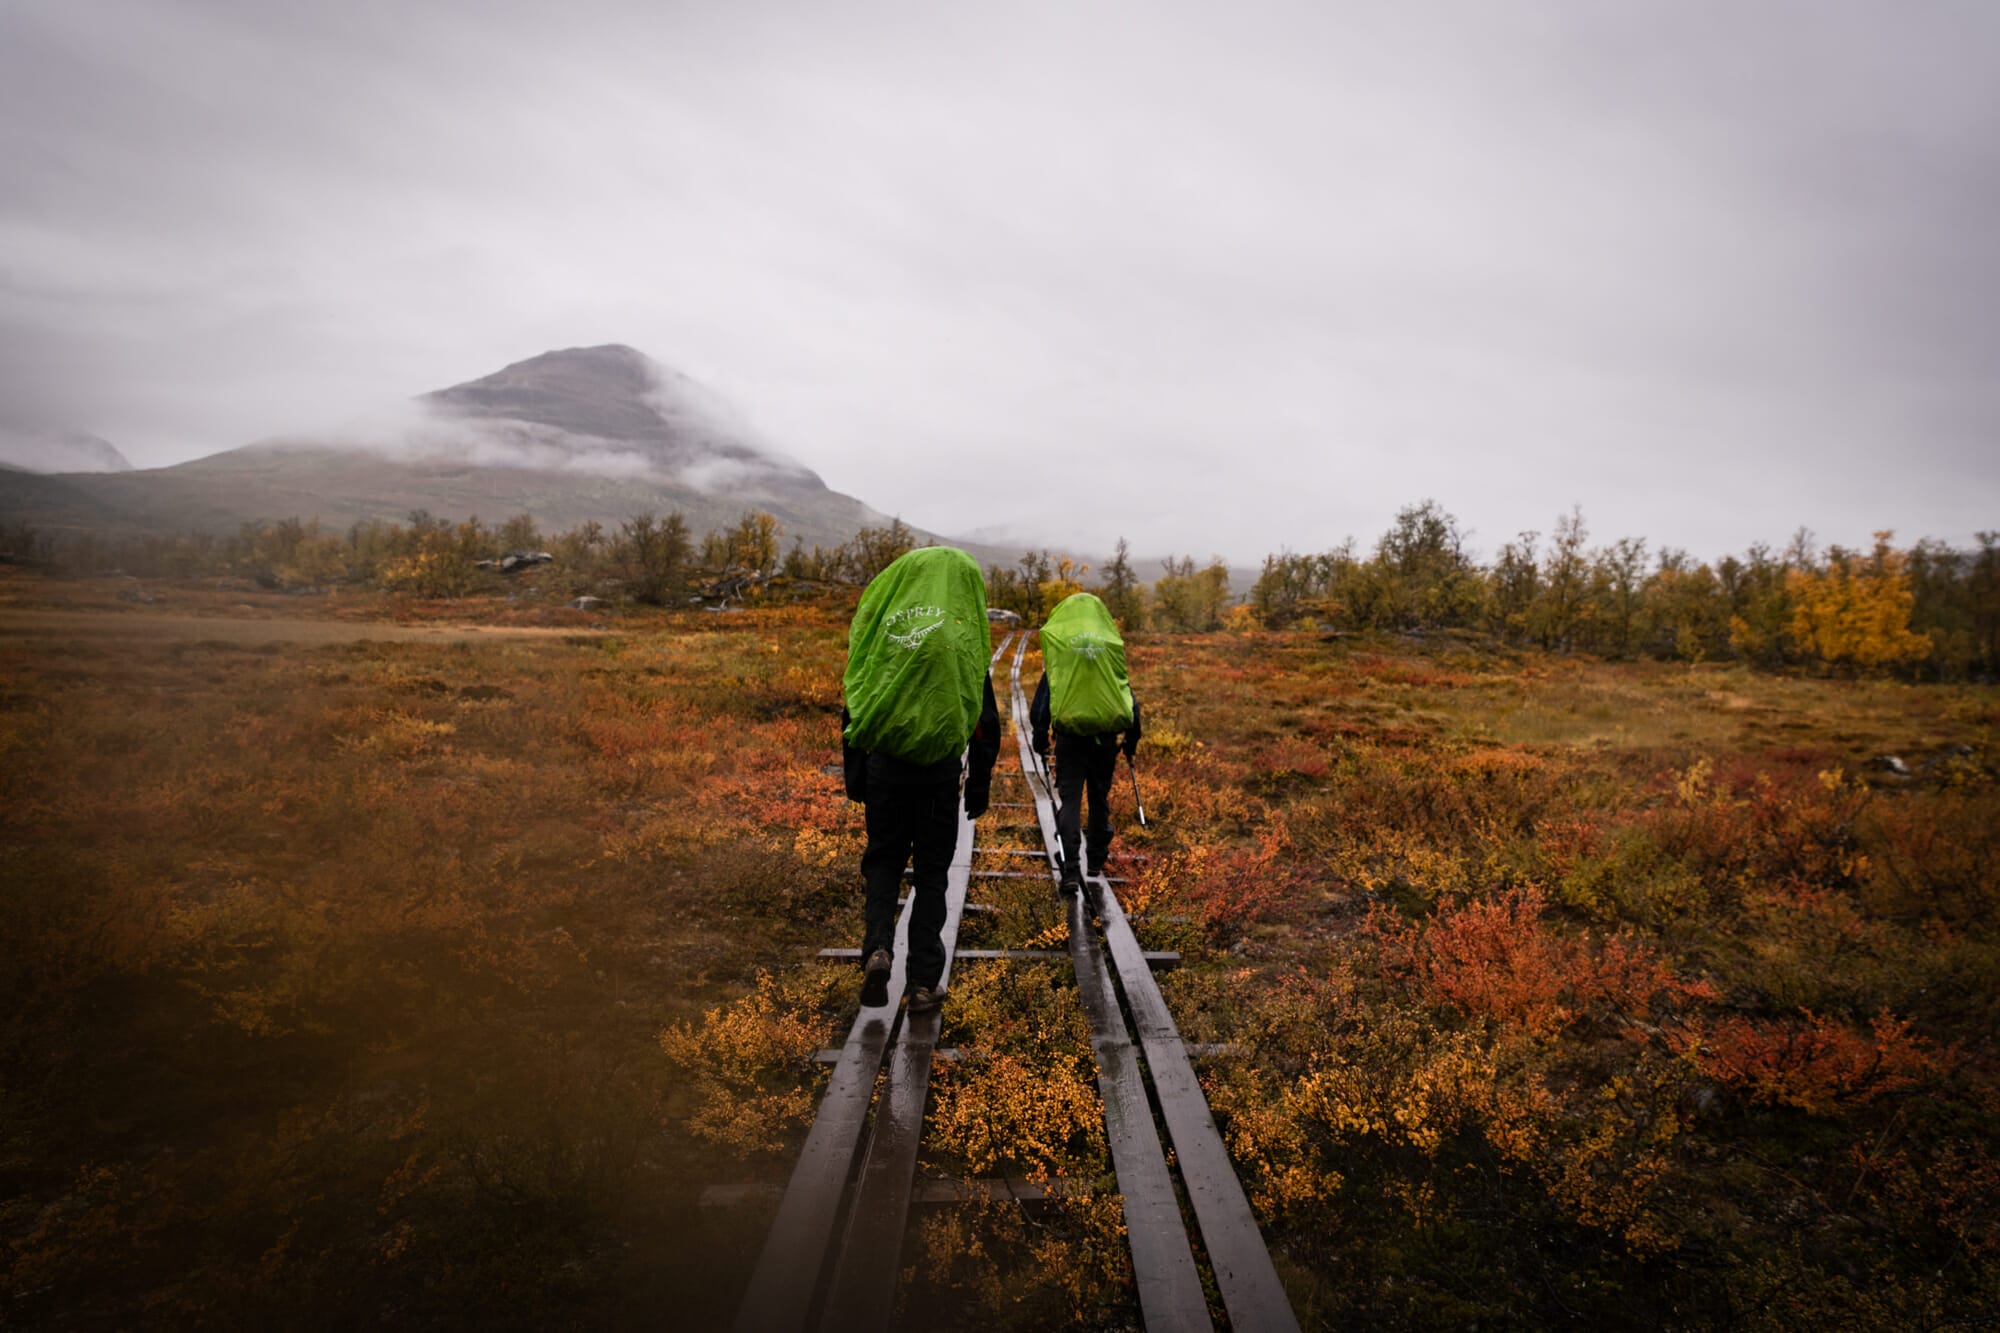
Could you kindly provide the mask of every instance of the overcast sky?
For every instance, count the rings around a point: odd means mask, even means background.
[[[0,4],[0,425],[86,428],[152,467],[347,417],[557,347],[624,341],[703,382],[832,485],[933,531],[992,529],[1072,548],[1260,556],[1376,538],[1402,504],[1433,496],[1470,528],[1479,553],[1580,503],[1595,541],[1631,534],[1712,557],[1809,526],[1824,540],[1860,544],[1879,526],[1961,542],[2000,523],[2000,5],[1988,0],[1462,0],[1458,3],[760,3],[280,3],[275,0],[7,0]]]

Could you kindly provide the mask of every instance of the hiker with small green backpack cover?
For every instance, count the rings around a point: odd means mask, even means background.
[[[1000,722],[989,670],[991,647],[983,576],[972,556],[950,547],[926,547],[907,552],[879,573],[865,589],[851,623],[843,690],[843,764],[847,797],[865,805],[863,1005],[883,1005],[892,969],[899,889],[904,869],[911,868],[912,896],[905,977],[911,1011],[935,1010],[942,1001],[940,984],[946,960],[942,941],[947,873],[959,840],[961,800],[965,819],[985,813],[1000,742]]]
[[[1083,797],[1088,793],[1088,875],[1102,875],[1113,835],[1107,806],[1119,750],[1131,761],[1141,737],[1140,711],[1128,681],[1124,642],[1106,606],[1092,593],[1076,593],[1059,604],[1039,631],[1044,668],[1030,711],[1034,748],[1047,760],[1053,735],[1058,808],[1055,816],[1061,848],[1060,889],[1069,895],[1081,887],[1083,867],[1078,856]]]

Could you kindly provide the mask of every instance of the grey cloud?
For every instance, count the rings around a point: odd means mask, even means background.
[[[528,469],[660,484],[679,483],[713,493],[757,494],[776,475],[795,466],[780,458],[709,456],[683,462],[661,456],[643,442],[584,434],[541,423],[460,415],[413,402],[381,408],[339,424],[265,441],[275,447],[333,448],[371,453],[399,461],[443,462],[479,467]],[[679,395],[663,403],[683,425],[711,423],[711,418],[690,415],[686,398]]]
[[[483,467],[568,471],[620,479],[658,481],[673,480],[671,471],[658,460],[627,442],[575,434],[555,427],[523,422],[502,422],[440,414],[413,403],[401,411],[375,413],[331,429],[271,442],[279,446],[332,447],[373,453],[401,461],[440,461]]]
[[[1491,545],[1581,502],[1594,530],[1719,552],[1808,525],[1847,542],[1880,525],[1962,539],[2000,511],[2000,317],[1999,12],[1980,2],[1590,3],[938,6],[351,5],[26,0],[0,12],[0,421],[95,430],[145,466],[208,452],[471,378],[550,347],[625,341],[711,386],[759,436],[877,507],[944,531],[1002,524],[1059,545],[1259,554],[1373,537],[1403,502],[1434,494]]]

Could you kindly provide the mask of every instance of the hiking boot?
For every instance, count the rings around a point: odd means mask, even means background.
[[[916,986],[908,996],[908,1010],[913,1013],[921,1013],[933,1011],[939,1008],[944,1001],[945,991],[930,986]]]
[[[889,980],[893,965],[893,958],[887,949],[877,948],[869,954],[864,965],[864,982],[861,993],[861,1004],[866,1007],[877,1007],[886,1003]]]
[[[1075,867],[1071,865],[1065,865],[1061,873],[1059,884],[1059,892],[1065,896],[1072,896],[1079,892],[1082,886],[1080,877]]]

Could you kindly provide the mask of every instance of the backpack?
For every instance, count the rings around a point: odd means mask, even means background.
[[[963,752],[978,721],[991,651],[984,582],[977,563],[967,553],[950,547],[926,547],[905,553],[876,576],[864,591],[850,626],[843,691],[848,717],[843,740],[852,749],[884,752],[914,764],[932,764]]]
[[[1059,604],[1040,630],[1041,647],[1050,689],[1050,715],[1053,726],[1074,735],[1091,735],[1122,731],[1132,726],[1133,700],[1127,675],[1125,647],[1112,617],[1100,599],[1089,593],[1076,593]]]

